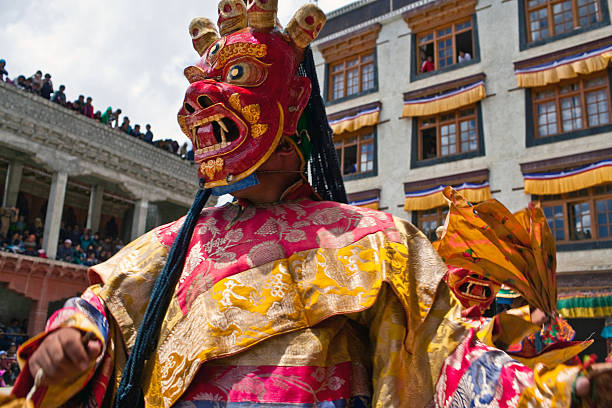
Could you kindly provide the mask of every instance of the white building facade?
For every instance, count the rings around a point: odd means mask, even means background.
[[[600,329],[611,310],[604,305],[612,287],[612,107],[610,98],[611,72],[607,65],[612,55],[612,32],[609,0],[361,0],[329,14],[327,24],[313,48],[319,78],[351,202],[371,206],[410,220],[432,238],[445,217],[445,206],[438,189],[447,184],[460,189],[473,201],[493,197],[515,212],[537,199],[541,202],[556,240],[560,292],[578,307],[581,293],[600,300],[600,307],[586,307],[592,315],[568,316],[595,318]]]

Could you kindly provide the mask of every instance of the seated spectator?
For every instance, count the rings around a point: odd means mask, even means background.
[[[43,77],[42,73],[43,72],[39,70],[31,77],[32,79],[32,84],[33,86],[37,84],[38,84],[39,88],[42,86]]]
[[[73,243],[80,243],[81,233],[80,228],[78,225],[74,225],[73,230],[72,228],[72,233],[70,238]]]
[[[189,150],[187,154],[187,160],[192,161],[194,161],[194,152],[193,148]]]
[[[51,95],[53,92],[53,85],[51,79],[51,75],[47,73],[44,78],[41,88],[40,95],[44,98],[48,100],[50,100]]]
[[[188,144],[186,141],[180,148],[178,152],[178,155],[183,159],[185,159],[187,154]]]
[[[460,50],[459,53],[458,59],[458,63],[461,63],[469,61],[472,59],[470,54]]]
[[[91,118],[95,117],[94,116],[94,108],[92,105],[92,99],[91,97],[87,97],[87,99],[83,109],[83,114],[88,117]]]
[[[150,124],[146,124],[146,132],[143,140],[149,143],[152,143],[153,139],[153,134],[151,131],[151,126]]]
[[[19,346],[25,341],[25,339],[21,330],[21,325],[19,319],[13,318],[8,326],[6,330],[8,336],[11,341],[11,345],[9,347],[9,351],[11,347],[13,345]]]
[[[25,255],[37,257],[38,255],[38,246],[37,239],[35,234],[29,234],[23,244],[24,248],[24,253]]]
[[[51,98],[51,101],[55,102],[63,106],[67,105],[66,104],[66,96],[64,92],[65,91],[65,87],[64,85],[60,85],[59,90],[55,91],[55,92]]]
[[[112,121],[112,116],[113,112],[112,111],[112,107],[109,106],[105,111],[100,117],[100,122],[104,124],[106,124],[110,126]]]
[[[36,236],[40,238],[43,236],[44,232],[44,225],[41,218],[40,217],[36,217],[33,224],[30,228],[32,233],[36,235]]]
[[[70,239],[66,239],[65,241],[64,239],[63,245],[58,248],[57,253],[56,259],[61,261],[68,262],[73,262],[74,258],[74,250],[72,247],[72,242]]]
[[[130,125],[130,121],[128,117],[127,116],[123,118],[123,122],[119,129],[129,135],[132,133],[132,129]]]
[[[427,72],[434,71],[435,70],[435,66],[433,62],[433,56],[429,55],[427,58],[423,63],[421,67],[421,73],[425,73]]]
[[[95,256],[95,252],[94,251],[90,251],[87,256],[83,263],[86,266],[93,266],[97,264],[98,262],[98,261]]]
[[[14,222],[10,224],[9,229],[9,233],[12,234],[17,233],[21,233],[25,230],[26,226],[25,220],[25,216],[21,215],[19,215],[17,221]]]
[[[5,70],[6,62],[4,59],[0,59],[0,80],[4,80],[4,76],[6,76],[7,78],[5,79],[8,79],[8,72]]]
[[[24,90],[26,86],[26,80],[25,76],[21,75],[19,75],[16,82],[16,86],[21,89]]]
[[[11,339],[7,336],[7,330],[5,326],[1,323],[0,324],[0,350],[4,351],[8,349],[9,348],[11,343]]]
[[[11,252],[16,253],[22,254],[24,251],[24,244],[22,239],[22,235],[19,233],[15,233],[12,237],[12,238],[9,244],[9,248]]]
[[[100,111],[96,111],[94,114],[93,119],[99,121],[101,121],[101,113]]]
[[[138,124],[137,123],[134,127],[133,131],[132,129],[131,135],[137,138],[142,139],[143,139],[144,135],[140,132],[140,125]]]
[[[72,105],[74,110],[82,114],[84,113],[85,105],[85,99],[84,95],[79,95],[78,99],[74,101]]]

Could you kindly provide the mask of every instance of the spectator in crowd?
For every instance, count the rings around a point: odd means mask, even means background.
[[[79,95],[78,99],[74,101],[72,105],[74,110],[82,114],[84,113],[85,105],[85,99],[84,95]]]
[[[23,336],[24,333],[22,331],[20,321],[16,318],[12,318],[9,324],[6,328],[7,338],[8,336],[12,343],[9,346],[9,351],[11,347],[13,345],[19,346],[26,340]]]
[[[94,251],[90,251],[89,253],[88,251],[87,257],[84,261],[84,265],[87,266],[92,266],[97,264],[98,262],[98,261],[95,256],[95,252]]]
[[[187,154],[188,144],[186,141],[180,148],[178,152],[178,155],[183,159],[185,159]]]
[[[53,92],[53,85],[51,79],[51,75],[47,73],[44,78],[41,89],[40,94],[44,99],[50,100],[50,98]]]
[[[188,151],[187,156],[187,160],[192,161],[194,161],[194,152],[193,147]]]
[[[105,111],[105,112],[101,114],[100,121],[102,123],[106,125],[111,125],[113,112],[112,111],[112,107],[109,106]]]
[[[87,229],[84,229],[82,236],[81,234],[80,243],[82,248],[89,248],[89,246],[93,246],[94,244],[94,240]]]
[[[90,118],[93,118],[94,116],[94,108],[92,104],[92,97],[87,97],[86,102],[84,106],[83,113],[84,115]]]
[[[1,322],[0,324],[0,350],[4,351],[8,349],[9,348],[11,343],[11,339],[7,335],[7,329]]]
[[[32,85],[32,93],[33,93],[40,96],[41,94],[41,84],[37,83],[38,82],[33,82]]]
[[[128,117],[126,115],[123,119],[123,121],[122,125],[118,128],[122,131],[128,134],[128,135],[132,133],[132,129],[130,125],[130,121]]]
[[[23,89],[27,92],[33,92],[32,79],[33,78],[26,78],[25,81],[24,87]]]
[[[435,70],[435,66],[433,62],[433,57],[434,56],[428,55],[426,59],[423,63],[421,67],[421,73],[425,73],[427,72],[434,71]]]
[[[0,59],[0,80],[4,80],[5,78],[4,79],[5,75],[7,78],[6,78],[8,81],[8,73],[5,68],[6,64],[6,62],[4,59]]]
[[[122,113],[121,109],[116,109],[116,111],[112,113],[111,121],[112,127],[117,128],[119,127],[119,118],[121,113]]]
[[[33,224],[30,229],[32,233],[39,237],[42,237],[44,233],[44,225],[41,218],[40,217],[36,217]]]
[[[19,75],[17,79],[16,86],[21,89],[24,90],[25,90],[26,84],[26,79],[24,75]]]
[[[140,125],[138,124],[137,123],[134,127],[134,128],[131,133],[131,135],[139,139],[143,139],[144,135],[140,132]]]
[[[66,96],[64,92],[65,91],[65,87],[64,85],[60,85],[59,90],[55,91],[55,92],[51,98],[52,101],[64,106],[66,105]]]
[[[101,122],[101,115],[102,115],[100,111],[96,111],[94,114],[93,119]]]
[[[81,233],[80,227],[78,225],[74,225],[70,239],[71,239],[71,241],[75,243],[75,246],[78,243],[80,243]]]
[[[25,255],[37,257],[38,255],[38,248],[37,239],[35,234],[29,234],[23,244],[24,248],[24,253]]]
[[[19,215],[17,220],[10,225],[9,228],[9,233],[22,233],[25,229],[26,227],[25,218],[23,215]]]
[[[74,258],[74,250],[72,247],[72,242],[70,239],[66,239],[65,241],[64,239],[63,245],[58,248],[57,255],[57,260],[60,260],[66,262],[73,262]]]
[[[42,85],[43,78],[42,71],[38,70],[31,78],[32,78],[32,84],[33,86],[37,84],[38,84],[39,89]]]
[[[83,264],[86,258],[86,256],[85,252],[80,244],[76,244],[74,248],[74,258],[73,263],[80,265],[84,265]]]
[[[149,143],[152,143],[153,139],[153,134],[151,130],[151,126],[150,124],[146,124],[146,130],[144,138],[144,142],[145,141]]]
[[[458,62],[461,63],[466,62],[471,60],[472,59],[470,54],[461,50],[459,51]]]

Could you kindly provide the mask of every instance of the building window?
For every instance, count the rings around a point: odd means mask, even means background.
[[[337,156],[340,162],[343,176],[369,173],[375,171],[375,134],[373,126],[354,132],[345,133],[339,136],[334,136],[335,147]]]
[[[527,24],[527,34],[528,42],[534,42],[561,35],[577,29],[584,28],[594,25],[602,20],[602,13],[600,0],[524,0],[526,5],[525,9]]]
[[[375,75],[374,70],[375,60],[374,51],[369,51],[358,55],[352,56],[343,60],[330,65],[329,74],[329,82],[331,85],[329,89],[329,100],[335,100],[358,94],[375,88]]]
[[[541,88],[533,88],[532,93],[532,98],[534,121],[534,132],[536,139],[610,124],[610,95],[608,74],[604,72],[597,75],[569,80],[554,85]]]
[[[428,238],[431,242],[438,240],[436,233],[436,229],[444,224],[448,211],[448,205],[443,207],[438,207],[433,209],[420,211],[415,211],[416,215],[417,226]]]
[[[612,184],[608,184],[559,195],[543,196],[536,197],[541,203],[549,225],[557,243],[566,243],[584,241],[597,241],[612,240]]]
[[[445,68],[455,64],[467,62],[471,60],[474,56],[474,49],[473,28],[472,17],[458,21],[423,32],[417,34],[416,37],[418,48],[417,56],[418,60],[418,74],[421,74]]]
[[[419,160],[425,160],[442,157],[450,156],[462,153],[477,151],[479,146],[478,136],[477,115],[478,110],[475,104],[458,110],[434,116],[419,118],[418,123],[419,147]]]

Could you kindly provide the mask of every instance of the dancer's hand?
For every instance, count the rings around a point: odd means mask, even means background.
[[[47,336],[41,343],[37,349],[30,358],[28,366],[32,376],[35,377],[39,370],[42,369],[43,375],[42,382],[46,384],[54,384],[63,383],[70,379],[74,379],[83,374],[100,353],[102,348],[99,340],[86,340],[86,344],[83,343],[83,339],[82,332],[73,328],[60,328]]]

